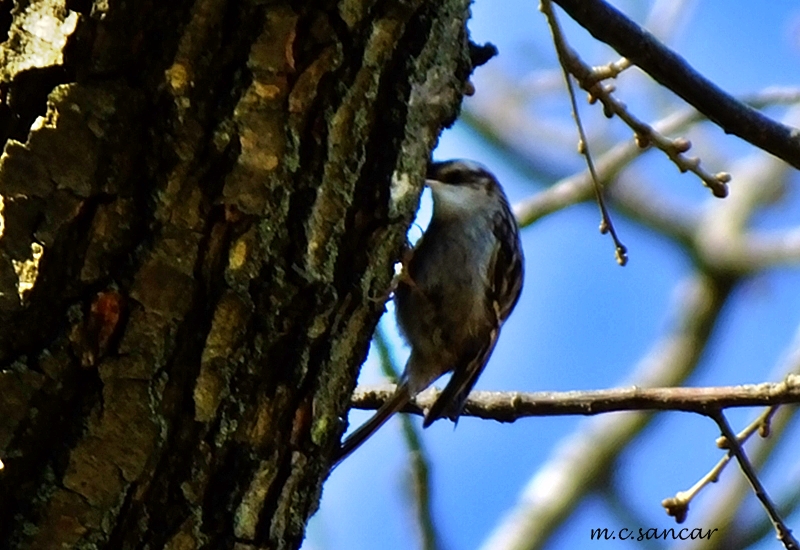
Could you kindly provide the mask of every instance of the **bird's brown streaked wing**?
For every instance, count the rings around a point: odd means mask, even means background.
[[[355,450],[375,432],[379,428],[396,412],[403,408],[409,401],[411,397],[408,388],[407,382],[403,381],[398,386],[390,399],[385,402],[371,418],[346,438],[337,452],[334,457],[334,467]]]
[[[491,277],[489,278],[491,285],[489,300],[497,313],[499,319],[498,326],[502,324],[514,308],[520,296],[523,280],[524,258],[516,225],[513,221],[504,219],[501,215],[497,215],[495,219],[494,232],[498,245],[491,263]]]

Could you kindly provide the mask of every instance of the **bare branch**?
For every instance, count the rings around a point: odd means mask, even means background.
[[[708,414],[718,425],[723,435],[728,441],[730,451],[736,458],[742,470],[752,487],[755,494],[770,517],[780,540],[788,550],[800,550],[800,545],[792,535],[760,481],[753,467],[721,410]]]
[[[715,497],[705,502],[704,509],[693,519],[699,524],[712,525],[718,528],[722,539],[717,541],[717,548],[729,546],[725,541],[736,542],[738,547],[746,548],[767,535],[772,528],[772,524],[767,517],[760,515],[758,520],[746,526],[736,516],[746,496],[750,494],[751,489],[744,477],[737,476],[729,479],[715,491]],[[751,430],[757,428],[760,438],[749,443],[748,456],[753,466],[762,470],[780,442],[787,443],[784,436],[797,412],[797,407],[771,407],[763,412],[744,430],[736,436],[743,442]],[[786,377],[791,374],[800,374],[800,328],[770,376],[770,378]],[[780,501],[779,508],[783,517],[789,516],[800,500],[800,490],[788,490],[784,489],[783,494],[779,495]],[[699,540],[680,547],[684,550],[705,548]],[[728,461],[730,457],[729,453],[724,460]]]
[[[570,100],[573,117],[575,121],[579,135],[579,152],[585,157],[588,169],[592,179],[596,200],[601,214],[600,233],[609,233],[613,240],[615,247],[616,262],[621,266],[626,265],[628,259],[626,246],[620,241],[607,208],[603,195],[603,191],[590,150],[587,137],[581,121],[574,89],[570,75],[568,58],[574,57],[567,46],[556,17],[549,0],[542,0],[540,8],[547,18],[562,69]]]
[[[571,17],[599,40],[609,45],[647,73],[658,82],[678,95],[723,129],[780,158],[796,168],[800,168],[800,131],[771,119],[736,99],[718,87],[695,70],[682,58],[623,14],[602,0],[553,0]]]
[[[470,394],[462,416],[471,416],[503,422],[512,422],[520,418],[533,416],[592,415],[609,412],[666,410],[694,412],[708,415],[711,410],[733,407],[766,406],[790,403],[800,403],[800,375],[789,375],[784,382],[724,387],[682,388],[648,388],[634,387],[603,390],[559,392],[501,392],[475,391]],[[394,386],[358,387],[353,394],[352,407],[360,409],[376,409],[393,394]],[[422,415],[424,409],[432,404],[439,395],[439,390],[433,389],[422,393],[402,411]]]
[[[644,152],[633,140],[618,143],[597,159],[597,171],[603,185],[609,188],[610,196],[621,211],[671,237],[676,240],[686,242],[695,230],[696,218],[688,214],[686,205],[670,207],[668,199],[663,196],[654,196],[655,190],[633,185],[624,185],[622,190],[614,181],[628,164]],[[521,225],[526,226],[549,214],[575,204],[589,200],[592,196],[591,179],[587,170],[563,179],[541,192],[515,205],[514,210]],[[795,250],[794,237],[790,235],[774,235],[753,241],[753,253],[762,253],[766,260],[777,264],[784,258],[793,256]],[[800,88],[768,88],[741,99],[756,108],[779,104],[792,104],[800,101]],[[673,113],[654,123],[653,128],[661,134],[670,134],[682,131],[703,119],[702,114],[689,107]],[[514,149],[500,128],[484,128],[485,131],[493,131],[493,139],[505,143],[514,155],[525,155]],[[497,117],[481,117],[488,125]]]
[[[683,523],[687,515],[690,503],[707,485],[718,482],[719,476],[733,457],[732,453],[728,452],[718,463],[688,490],[679,492],[673,497],[667,498],[662,501],[662,505],[666,510],[668,515],[675,517],[677,523]],[[769,435],[769,425],[772,418],[779,406],[771,406],[766,409],[749,425],[736,436],[737,442],[742,446],[757,430],[763,438]],[[721,448],[728,448],[727,438],[718,438],[717,445]]]
[[[555,15],[550,8],[549,0],[542,0],[541,9],[547,17],[553,36],[560,63],[565,73],[573,75],[583,89],[589,93],[591,102],[601,101],[605,115],[610,118],[615,115],[634,131],[637,145],[643,149],[647,149],[652,145],[664,152],[671,161],[683,172],[690,171],[699,177],[704,184],[718,197],[723,198],[728,194],[727,184],[731,178],[727,172],[712,174],[700,167],[700,159],[696,157],[688,157],[684,155],[691,147],[691,143],[684,138],[669,139],[631,113],[626,105],[611,95],[615,88],[603,84],[602,80],[608,78],[608,74],[615,76],[613,71],[603,68],[598,72],[586,64],[566,43],[559,29]],[[570,81],[568,80],[574,113],[577,111]],[[582,148],[585,146],[582,134]]]

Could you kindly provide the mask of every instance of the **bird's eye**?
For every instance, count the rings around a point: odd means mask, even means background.
[[[463,185],[476,182],[480,177],[480,175],[474,171],[460,167],[454,167],[450,170],[442,172],[437,179],[441,182],[456,185]]]
[[[461,170],[454,169],[442,172],[437,179],[444,183],[453,184],[457,184],[465,182],[468,179],[466,174]]]
[[[459,185],[474,184],[490,177],[488,173],[480,166],[474,163],[468,162],[456,162],[446,163],[435,163],[429,167],[428,177],[443,183],[454,185]]]

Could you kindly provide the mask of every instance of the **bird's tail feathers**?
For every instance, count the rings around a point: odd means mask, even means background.
[[[423,423],[423,429],[429,426],[435,421],[447,415],[455,424],[463,410],[466,401],[492,353],[496,343],[499,329],[491,331],[489,340],[463,367],[454,369],[454,373],[450,380],[426,414]]]
[[[404,381],[398,385],[396,390],[392,397],[384,403],[370,419],[351,434],[342,444],[335,458],[334,464],[337,465],[354,451],[365,441],[393,415],[405,406],[410,400],[410,394],[407,382]]]

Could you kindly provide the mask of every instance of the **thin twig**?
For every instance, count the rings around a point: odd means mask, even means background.
[[[526,226],[549,214],[590,199],[592,195],[590,175],[585,171],[562,179],[546,189],[514,205],[514,210],[521,226]],[[598,158],[597,166],[601,181],[606,187],[610,187],[617,175],[629,164],[644,152],[631,140],[618,143]],[[756,108],[764,108],[772,105],[800,103],[800,88],[778,88],[772,87],[750,95],[741,97],[743,101]],[[688,127],[703,120],[702,114],[689,106],[670,114],[652,125],[659,133],[668,134],[685,131]],[[490,126],[497,117],[488,116],[491,120],[472,112],[470,120],[486,122],[485,124],[471,123],[490,140],[501,144],[511,156],[511,162],[524,167],[523,151],[516,150],[506,137],[500,134],[501,129]],[[663,224],[654,224],[660,231],[679,240],[688,238],[686,233],[693,230],[685,220],[676,227],[662,227]],[[684,220],[686,207],[670,209],[657,215],[658,220]],[[626,206],[626,198],[623,194],[619,199],[617,207],[622,211],[641,215],[641,201],[637,198],[631,209]],[[651,209],[659,209],[666,199],[661,196],[648,201]],[[646,223],[650,221],[648,216],[641,216]],[[648,189],[647,194],[656,192]],[[507,103],[502,100],[495,103]],[[615,198],[612,191],[611,199]]]
[[[723,435],[729,442],[730,451],[736,458],[742,470],[752,487],[754,492],[772,521],[779,539],[788,550],[800,550],[800,545],[785,524],[775,506],[766,492],[743,449],[737,440],[735,435],[720,408],[712,411],[707,414],[717,423]]]
[[[716,197],[724,198],[728,194],[727,184],[731,178],[727,172],[712,174],[701,167],[699,158],[695,157],[686,158],[684,154],[691,148],[691,143],[683,138],[670,139],[658,132],[652,127],[635,116],[628,110],[626,105],[612,96],[613,86],[607,87],[602,83],[606,70],[600,76],[578,56],[576,52],[567,46],[563,35],[553,32],[554,41],[562,68],[577,79],[582,88],[590,94],[590,102],[600,101],[603,105],[605,115],[610,118],[615,115],[634,131],[637,145],[645,150],[652,145],[663,151],[681,172],[689,171],[697,175]],[[555,22],[555,17],[552,11],[545,13],[552,16]],[[542,3],[543,7],[549,0],[545,0]]]
[[[623,57],[613,62],[603,65],[591,67],[591,74],[592,72],[594,82],[599,82],[603,80],[614,79],[618,77],[621,73],[631,67],[632,63],[627,59]]]
[[[707,486],[718,481],[720,475],[732,458],[732,453],[730,450],[715,466],[688,490],[679,492],[674,496],[663,500],[662,505],[666,510],[667,514],[676,518],[676,522],[680,524],[685,520],[691,501]],[[759,431],[762,437],[767,437],[770,419],[777,410],[779,406],[773,406],[767,408],[761,415],[737,435],[737,440],[740,445],[745,443],[754,432]],[[719,438],[716,444],[721,448],[727,448],[727,438]]]
[[[732,97],[696,71],[682,58],[619,11],[600,0],[553,0],[573,19],[592,34],[597,39],[607,44],[647,73],[658,82],[675,93],[696,108],[727,133],[731,133],[780,158],[796,168],[800,168],[800,132],[796,129],[773,120]]]
[[[626,247],[618,237],[604,200],[600,180],[597,174],[589,148],[588,141],[581,121],[567,60],[568,54],[566,44],[558,22],[549,0],[541,0],[540,9],[547,18],[563,72],[570,99],[573,116],[575,120],[579,135],[579,152],[585,156],[588,168],[593,181],[596,199],[601,215],[600,233],[609,233],[614,241],[616,261],[619,265],[624,266],[628,260]]]
[[[751,435],[757,431],[762,438],[769,437],[771,429],[771,421],[780,406],[775,405],[767,408],[743,430],[737,436],[737,441],[743,444],[749,439]],[[721,437],[715,441],[719,449],[729,449],[727,437]]]
[[[712,525],[719,529],[719,535],[723,538],[717,539],[716,548],[731,546],[726,541],[735,542],[738,548],[747,548],[768,534],[773,528],[771,521],[765,514],[758,514],[758,520],[746,525],[739,516],[738,512],[746,495],[750,495],[751,489],[744,477],[735,477],[727,479],[725,484],[717,489],[713,499],[709,500],[695,520],[697,524]],[[785,435],[797,413],[797,407],[772,407],[765,410],[746,428],[736,436],[741,440],[758,429],[761,438],[749,443],[748,456],[754,467],[761,470],[767,467],[768,460],[775,457],[774,451],[780,442],[787,443]],[[800,326],[794,337],[769,377],[776,378],[800,374]],[[783,494],[775,495],[782,517],[789,517],[797,504],[800,490],[787,492],[787,488],[799,485],[789,480]],[[699,549],[707,547],[699,540],[680,547],[684,550]],[[718,441],[723,440],[727,443],[727,439],[721,437]]]
[[[732,539],[738,542],[741,548],[749,548],[770,533],[774,528],[769,518],[764,515],[759,515],[758,520],[752,523],[741,525],[737,525],[737,532]],[[800,504],[800,486],[797,486],[781,497],[778,497],[777,508],[783,517],[788,517],[796,510]]]

